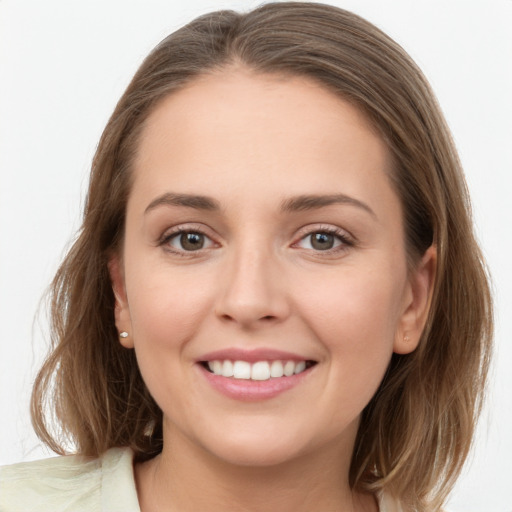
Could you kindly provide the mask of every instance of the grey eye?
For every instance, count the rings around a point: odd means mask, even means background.
[[[317,231],[309,234],[302,238],[298,244],[302,248],[317,251],[326,251],[337,247],[347,243],[342,236],[324,231]]]

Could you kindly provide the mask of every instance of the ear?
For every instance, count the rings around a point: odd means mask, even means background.
[[[119,334],[124,333],[129,333],[126,337],[119,337],[120,343],[126,348],[133,348],[133,339],[130,313],[127,298],[122,260],[118,255],[114,255],[109,259],[108,266],[113,291],[115,298],[115,323]]]
[[[437,265],[437,250],[435,246],[431,246],[425,253],[416,267],[411,270],[406,290],[403,311],[397,331],[394,346],[394,352],[400,354],[406,354],[415,350],[418,345],[427,320],[432,299],[434,283]]]

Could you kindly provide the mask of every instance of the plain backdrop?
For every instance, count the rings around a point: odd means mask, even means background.
[[[31,384],[45,350],[46,321],[43,314],[34,322],[39,301],[79,225],[89,167],[99,136],[113,108],[142,59],[159,40],[195,16],[219,8],[246,10],[261,2],[217,0],[90,0],[81,2],[70,0],[0,0],[0,464],[50,456],[31,431],[28,407]],[[411,54],[429,78],[453,132],[467,176],[468,185],[473,199],[476,228],[493,276],[497,310],[496,353],[488,402],[470,460],[448,506],[454,512],[512,512],[512,498],[510,494],[512,443],[512,115],[512,0],[338,0],[329,2],[366,17],[398,41]]]

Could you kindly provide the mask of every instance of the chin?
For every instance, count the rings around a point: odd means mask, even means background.
[[[282,465],[292,461],[296,461],[315,452],[321,451],[323,445],[328,444],[330,449],[334,448],[333,443],[337,445],[339,440],[332,439],[329,443],[326,436],[321,439],[317,439],[304,429],[293,430],[292,428],[283,429],[273,425],[255,425],[251,428],[244,424],[238,428],[220,429],[200,442],[203,448],[216,458],[232,465],[247,467],[266,467]]]
[[[274,442],[274,445],[256,444],[251,445],[243,444],[245,445],[231,444],[224,449],[218,447],[214,450],[210,450],[210,453],[217,458],[230,465],[245,467],[261,468],[281,465],[296,459],[301,456],[296,447],[286,446],[276,446]]]

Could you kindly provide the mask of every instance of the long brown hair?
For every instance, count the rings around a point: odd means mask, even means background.
[[[376,27],[352,13],[323,4],[286,2],[270,3],[245,14],[222,10],[200,17],[163,40],[144,61],[116,107],[104,131],[94,158],[82,229],[53,281],[51,300],[52,350],[35,382],[32,400],[33,423],[40,438],[55,451],[64,454],[67,440],[73,443],[78,453],[96,456],[113,446],[131,446],[139,460],[150,458],[162,450],[162,412],[149,394],[139,372],[134,353],[121,347],[114,323],[114,299],[106,263],[122,241],[127,198],[130,191],[131,166],[143,124],[158,102],[200,75],[238,63],[262,73],[297,75],[312,78],[365,113],[387,144],[395,163],[391,177],[403,206],[409,260],[412,266],[432,243],[437,247],[438,267],[429,318],[418,348],[409,355],[393,355],[386,377],[363,413],[351,464],[350,483],[356,489],[373,492],[384,488],[413,510],[437,510],[447,496],[467,456],[482,401],[490,355],[492,334],[492,306],[485,266],[473,233],[469,197],[452,138],[426,79],[403,49]],[[52,428],[52,418],[57,421],[57,429]]]

